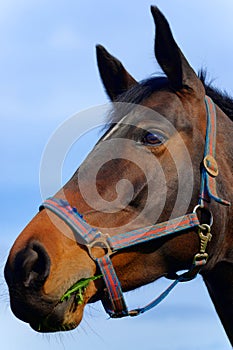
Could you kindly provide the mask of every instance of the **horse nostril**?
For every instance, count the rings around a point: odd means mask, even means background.
[[[38,242],[33,241],[28,244],[24,249],[17,253],[13,265],[15,280],[16,283],[22,283],[26,288],[30,287],[36,289],[40,289],[43,285],[45,281],[49,274],[50,268],[50,259],[46,251],[42,245]]]

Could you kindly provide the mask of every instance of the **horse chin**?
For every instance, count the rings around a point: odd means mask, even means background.
[[[39,320],[33,321],[29,323],[32,329],[38,332],[44,333],[67,331],[71,330],[75,328],[79,325],[81,321],[83,316],[83,312],[85,304],[77,305],[76,300],[74,295],[70,299],[61,303],[59,302],[54,308],[46,317]]]

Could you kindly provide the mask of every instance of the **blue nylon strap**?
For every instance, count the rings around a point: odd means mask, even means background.
[[[211,199],[223,205],[230,206],[230,202],[223,199],[218,196],[216,186],[216,182],[215,178],[217,175],[217,171],[215,176],[208,173],[208,167],[213,168],[214,168],[215,164],[215,157],[216,135],[216,108],[214,102],[207,95],[205,98],[205,102],[207,114],[207,124],[205,144],[204,155],[204,159],[206,158],[207,167],[202,166],[201,173],[201,188],[200,192],[199,205],[204,208],[208,202],[209,203]],[[209,157],[208,160],[206,157]]]
[[[191,213],[178,218],[172,219],[172,220],[157,224],[120,234],[107,238],[107,241],[114,252],[132,246],[145,242],[180,232],[198,226],[200,223],[196,213]],[[47,208],[63,220],[75,233],[78,243],[88,245],[102,236],[101,232],[89,225],[78,212],[76,208],[72,208],[66,200],[53,197],[54,198],[49,198],[41,205],[40,209]]]
[[[183,282],[189,281],[195,278],[196,277],[199,270],[199,266],[198,265],[199,263],[193,262],[192,266],[191,267],[188,271],[181,274],[182,275],[177,275],[177,276],[174,282],[167,287],[159,296],[146,305],[146,306],[129,311],[129,316],[137,316],[146,312],[150,310],[162,302],[170,293],[176,286],[178,283]],[[203,262],[204,261],[200,262],[201,266],[202,266]]]
[[[197,227],[200,223],[196,214],[197,213],[192,213],[172,220],[136,230],[131,231],[111,237],[106,238],[106,243],[108,243],[111,248],[113,253],[125,248],[132,246],[151,240],[153,240],[192,228]],[[103,257],[95,259],[101,271],[108,293],[108,300],[103,300],[103,306],[110,317],[118,318],[128,316],[134,316],[143,313],[161,302],[176,285],[176,281],[163,293],[151,303],[144,308],[128,311],[124,298],[121,286],[109,255],[104,255]],[[78,243],[88,245],[98,240],[102,235],[99,231],[88,224],[77,211],[76,209],[71,207],[67,201],[54,197],[46,200],[39,209],[41,210],[44,208],[48,209],[62,219],[74,232]]]
[[[116,251],[135,245],[160,238],[164,236],[168,236],[174,234],[178,232],[181,233],[181,232],[191,228],[197,227],[200,223],[196,213],[191,213],[175,219],[139,229],[120,234],[114,236],[109,238],[108,241],[113,250]]]
[[[170,293],[174,289],[178,283],[183,282],[189,281],[197,276],[196,267],[199,271],[199,265],[203,266],[203,260],[197,263],[193,263],[191,268],[186,272],[182,274],[177,276],[176,280],[171,284],[156,298],[145,306],[140,308],[133,309],[128,311],[124,298],[120,283],[117,276],[111,260],[108,255],[103,257],[96,260],[99,266],[106,284],[108,292],[109,302],[103,301],[102,302],[106,312],[108,313],[111,318],[120,318],[130,316],[132,317],[140,315],[150,310],[162,302]]]
[[[101,258],[97,258],[96,261],[100,269],[104,279],[107,289],[109,302],[105,300],[103,303],[104,308],[109,315],[116,318],[128,316],[128,312],[121,287],[121,286],[110,258],[107,254]]]
[[[169,287],[150,303],[143,307],[135,309],[128,311],[124,298],[120,283],[118,279],[110,258],[108,256],[104,256],[104,257],[96,260],[99,266],[106,284],[108,292],[109,302],[103,301],[102,302],[106,312],[108,313],[111,318],[120,318],[130,316],[137,316],[146,312],[150,310],[162,302],[175,287],[179,282],[183,281],[183,277],[185,273],[178,277]]]
[[[212,99],[207,96],[205,98],[205,103],[207,115],[207,116],[206,137],[205,142],[204,156],[208,154],[210,154],[214,157],[215,157],[216,137],[216,110],[215,105],[212,100]]]
[[[60,218],[72,229],[75,234],[75,237],[78,243],[85,245],[90,243],[101,236],[100,232],[95,228],[94,228],[87,223],[85,221],[82,217],[78,212],[76,208],[72,208],[66,200],[61,199],[54,197],[52,197],[43,202],[39,209],[40,211],[44,208],[48,209],[58,216]]]
[[[162,302],[169,294],[175,287],[180,281],[179,279],[176,279],[170,286],[155,299],[144,307],[135,309],[130,311],[129,312],[129,316],[137,316],[146,312],[150,310]]]

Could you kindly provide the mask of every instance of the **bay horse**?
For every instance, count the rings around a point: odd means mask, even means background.
[[[231,181],[233,168],[233,99],[204,82],[203,74],[198,77],[175,42],[167,20],[157,7],[152,6],[151,10],[156,27],[155,46],[155,56],[165,75],[138,82],[127,72],[122,63],[101,46],[97,45],[97,58],[100,75],[107,93],[113,105],[106,132],[72,177],[55,196],[46,200],[36,215],[17,238],[10,252],[4,271],[9,290],[11,307],[14,314],[38,332],[50,332],[70,330],[78,326],[82,319],[85,305],[100,300],[110,317],[137,316],[154,306],[166,296],[176,283],[188,281],[200,273],[203,278],[230,342],[233,346],[233,219],[231,203],[233,192]],[[122,293],[152,282],[163,276],[174,280],[171,286],[160,296],[145,307],[129,311]]]

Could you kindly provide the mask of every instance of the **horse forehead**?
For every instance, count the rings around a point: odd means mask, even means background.
[[[178,111],[179,113],[180,114],[187,114],[187,111],[185,107],[185,106],[187,102],[190,106],[190,102],[188,99],[184,99],[184,96],[180,97],[176,94],[172,92],[162,90],[164,91],[157,91],[153,92],[151,96],[143,102],[143,106],[152,109],[165,116],[172,121],[173,116],[177,114]]]
[[[179,94],[170,91],[166,91],[155,91],[148,99],[144,101],[143,105],[149,109],[154,110],[157,114],[161,116],[176,129],[177,132],[183,131],[189,133],[194,127],[199,118],[203,119],[201,114],[205,113],[205,109],[203,109],[204,104],[198,103],[193,100],[186,94],[181,93]]]
[[[113,122],[115,125],[111,127],[102,140],[104,141],[123,131],[123,127],[132,126],[146,128],[148,122],[153,122],[153,125],[158,127],[170,129],[175,127],[177,131],[182,130],[189,127],[190,122],[192,118],[192,112],[190,106],[186,109],[185,106],[186,104],[182,102],[180,98],[173,93],[165,91],[159,91],[154,93],[147,99],[143,103],[138,105],[129,103],[121,102],[114,103]]]

